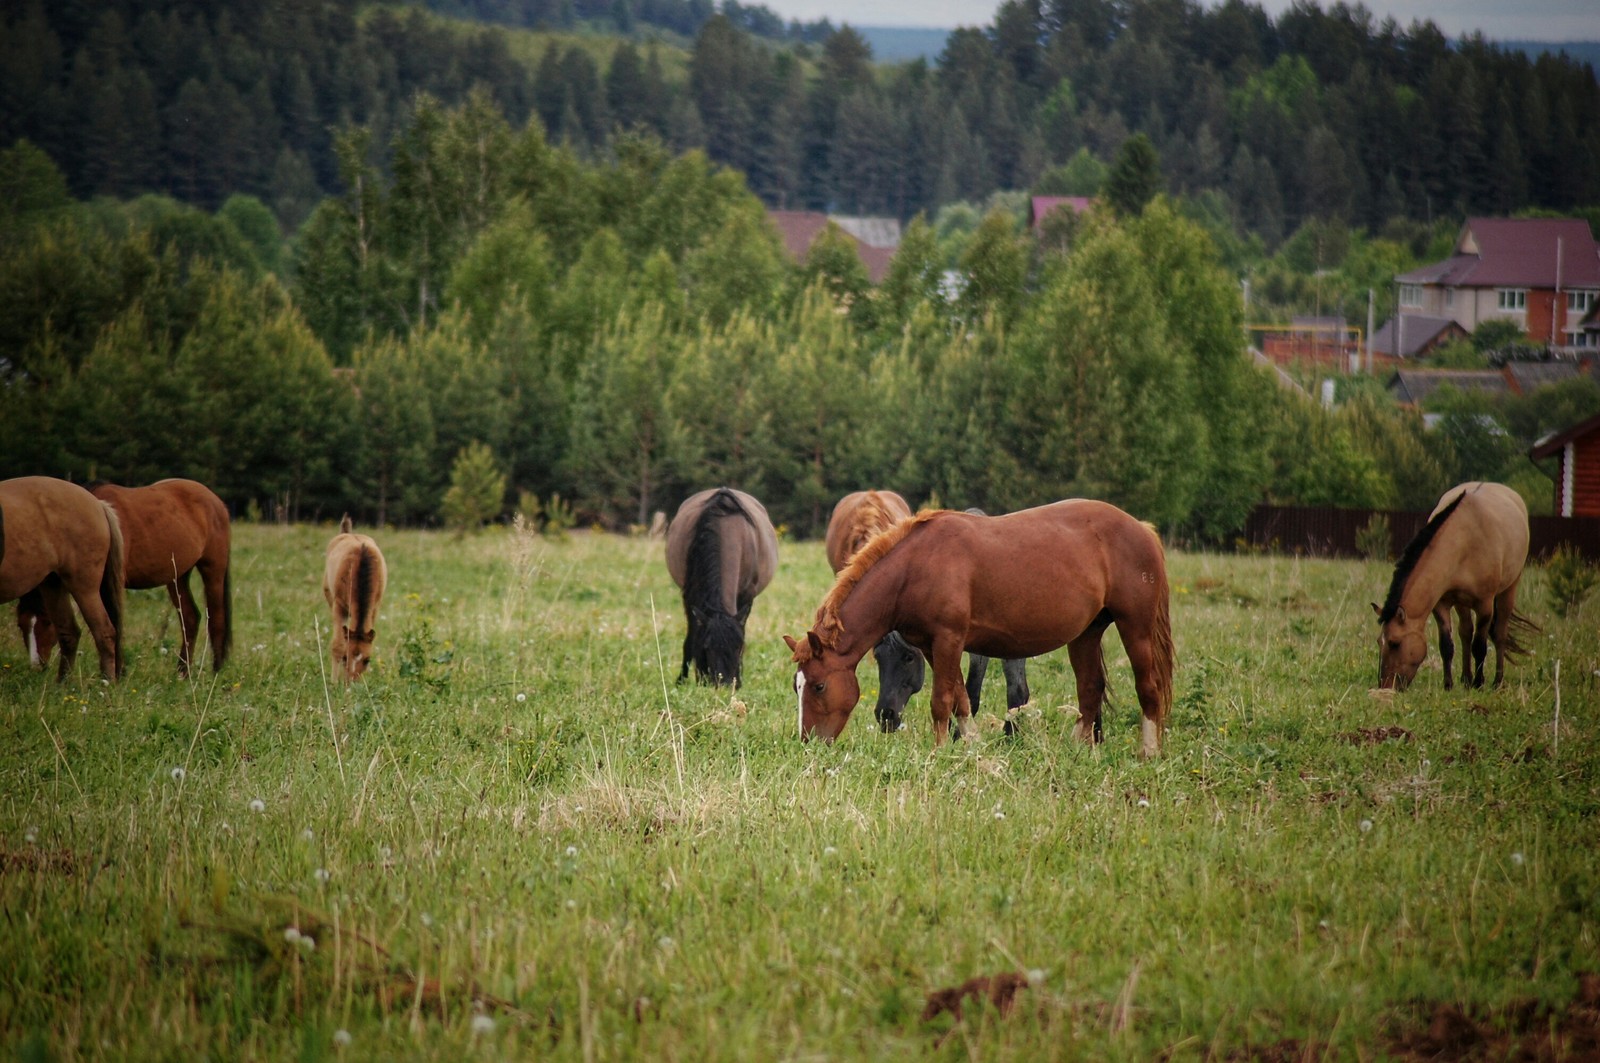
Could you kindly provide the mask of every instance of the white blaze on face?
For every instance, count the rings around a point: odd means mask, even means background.
[[[797,697],[797,728],[801,739],[805,737],[803,722],[803,693],[805,680],[803,671],[797,671],[795,678],[795,689]]]

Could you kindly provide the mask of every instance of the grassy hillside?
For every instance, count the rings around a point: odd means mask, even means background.
[[[740,695],[674,684],[684,621],[657,542],[581,534],[561,543],[497,532],[462,541],[431,533],[382,533],[390,571],[372,674],[349,691],[327,683],[319,568],[330,528],[243,525],[235,533],[235,659],[217,678],[178,682],[169,609],[153,591],[131,596],[127,681],[105,687],[85,660],[65,685],[30,671],[10,630],[0,647],[0,1039],[8,1055],[100,1058],[250,1058],[859,1059],[1287,1058],[1398,1055],[1446,1008],[1482,1039],[1490,1018],[1540,1037],[1568,1022],[1579,973],[1597,971],[1600,782],[1597,600],[1563,622],[1545,606],[1542,573],[1528,576],[1524,606],[1544,627],[1535,659],[1513,665],[1506,689],[1443,693],[1435,663],[1403,697],[1375,700],[1371,600],[1387,585],[1386,565],[1183,554],[1171,558],[1180,673],[1165,757],[1139,763],[1130,675],[1109,638],[1114,703],[1101,749],[1071,744],[1071,678],[1063,653],[1036,661],[1020,738],[1004,740],[991,713],[979,740],[933,749],[924,697],[898,735],[871,730],[872,665],[860,670],[867,703],[835,746],[799,744],[782,633],[800,631],[830,581],[820,544],[784,544],[779,578],[755,607]],[[964,1022],[919,1018],[929,992],[1004,970],[1033,976],[1008,1015],[969,1004]]]

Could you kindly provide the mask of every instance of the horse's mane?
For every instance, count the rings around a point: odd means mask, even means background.
[[[834,585],[817,610],[813,629],[824,646],[835,647],[843,626],[838,612],[855,587],[870,569],[918,526],[930,519],[948,512],[948,510],[924,510],[889,527],[874,537],[855,554],[847,565],[839,572]]]
[[[861,502],[854,510],[846,542],[853,543],[860,542],[864,545],[875,536],[896,523],[879,493],[871,490],[863,497]]]
[[[704,504],[697,518],[687,553],[684,592],[686,602],[709,615],[721,612],[721,538],[718,525],[721,518],[737,515],[754,525],[735,494],[728,488],[719,488]]]
[[[1379,615],[1379,624],[1386,624],[1397,615],[1406,583],[1415,569],[1427,547],[1431,544],[1443,523],[1453,514],[1468,492],[1464,490],[1434,516],[1428,522],[1407,545],[1396,565],[1386,601]]]

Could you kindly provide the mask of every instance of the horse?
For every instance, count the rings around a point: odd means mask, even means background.
[[[179,616],[181,643],[178,662],[180,676],[189,676],[200,622],[199,611],[189,586],[191,571],[199,570],[206,603],[206,623],[214,670],[220,670],[231,649],[231,523],[226,505],[201,483],[185,479],[166,479],[144,487],[130,488],[108,483],[90,484],[90,493],[115,508],[124,532],[126,588],[136,590],[164,587]],[[57,636],[37,593],[30,593],[18,601],[17,621],[36,667],[45,665]]]
[[[679,682],[686,681],[692,661],[697,680],[737,687],[741,681],[745,626],[754,600],[770,583],[777,566],[777,536],[764,506],[751,495],[721,486],[694,494],[681,505],[667,529],[666,560],[670,576],[681,589],[687,624]]]
[[[912,515],[910,505],[897,492],[869,490],[853,492],[843,497],[834,508],[826,531],[825,550],[828,561],[836,576],[873,537]],[[904,710],[911,697],[924,688],[925,658],[895,631],[890,631],[873,648],[879,672],[878,696],[874,714],[884,734],[902,728]]]
[[[122,673],[121,633],[124,596],[124,539],[116,511],[80,486],[50,477],[29,476],[0,481],[0,505],[7,517],[4,555],[0,559],[0,602],[12,601],[37,588],[43,608],[58,634],[61,650],[58,678],[65,679],[75,660],[80,632],[71,605],[75,601],[96,645],[103,677],[115,681]]]
[[[942,510],[922,512],[874,538],[839,575],[803,639],[784,637],[793,655],[800,737],[831,741],[841,733],[861,695],[854,671],[860,659],[888,630],[895,630],[930,659],[934,675],[932,710],[936,745],[948,738],[953,713],[958,734],[970,721],[970,705],[959,668],[963,649],[1005,658],[1026,658],[1067,646],[1077,682],[1079,716],[1073,736],[1089,743],[1102,741],[1101,714],[1106,685],[1101,639],[1107,627],[1115,623],[1134,672],[1142,713],[1142,757],[1158,754],[1171,701],[1174,662],[1164,550],[1153,528],[1107,503],[1076,498],[993,518]]]
[[[369,665],[376,634],[374,623],[387,582],[387,571],[384,556],[374,540],[368,536],[354,533],[351,517],[346,513],[342,519],[339,532],[327,546],[323,588],[324,596],[332,610],[333,622],[331,657],[342,682],[347,683],[362,677]]]
[[[1436,621],[1445,689],[1451,689],[1454,648],[1450,613],[1453,608],[1460,623],[1463,646],[1470,644],[1472,655],[1463,654],[1462,683],[1481,688],[1489,640],[1496,646],[1495,687],[1502,686],[1506,657],[1528,653],[1516,635],[1536,628],[1514,605],[1529,546],[1529,522],[1525,504],[1515,490],[1498,483],[1473,481],[1453,487],[1442,496],[1426,524],[1408,544],[1395,568],[1385,605],[1371,604],[1379,622],[1380,688],[1403,690],[1409,686],[1427,653],[1426,624],[1430,612]]]
[[[1007,689],[1007,717],[1004,730],[1007,735],[1015,735],[1015,724],[1010,713],[1031,701],[1031,695],[1026,676],[1026,658],[1002,659],[1002,667]],[[990,658],[968,651],[968,674],[965,688],[970,705],[972,716],[976,716],[979,710],[982,689]],[[964,512],[977,516],[987,516],[981,508],[969,508]]]

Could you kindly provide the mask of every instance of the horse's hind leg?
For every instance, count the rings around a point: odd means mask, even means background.
[[[207,634],[214,672],[220,670],[227,657],[230,638],[227,563],[226,557],[220,564],[204,558],[197,567],[200,574],[205,598]]]
[[[53,576],[37,588],[44,614],[56,630],[59,643],[60,657],[58,668],[58,680],[65,680],[75,662],[81,631],[73,611],[71,598],[66,588],[57,577]]]
[[[1017,709],[1028,703],[1032,697],[1026,675],[1026,658],[1004,659],[1003,666],[1007,688],[1007,705],[1008,711]]]
[[[1461,681],[1464,687],[1472,685],[1472,656],[1470,649],[1474,638],[1475,624],[1472,609],[1468,606],[1457,606],[1456,611],[1457,631],[1462,650]],[[1450,688],[1448,682],[1445,687]],[[1450,671],[1447,665],[1446,672]]]
[[[1472,684],[1473,688],[1481,688],[1484,681],[1484,666],[1488,648],[1491,624],[1493,617],[1492,602],[1482,602],[1477,606],[1475,618],[1475,627],[1471,644],[1474,669],[1474,674]]]
[[[1433,616],[1437,625],[1439,650],[1443,669],[1443,684],[1446,691],[1453,688],[1453,679],[1454,640],[1452,636],[1452,628],[1449,605],[1440,604],[1433,609]]]
[[[179,614],[180,630],[179,674],[186,679],[191,671],[193,654],[200,616],[189,586],[189,573],[183,573],[166,585],[169,598]]]
[[[1503,684],[1505,660],[1508,651],[1513,645],[1510,635],[1510,626],[1514,615],[1517,583],[1513,583],[1510,587],[1500,593],[1495,599],[1490,634],[1496,648],[1496,666],[1493,685],[1498,688]]]
[[[1105,624],[1098,621],[1068,645],[1069,659],[1075,675],[1079,709],[1079,717],[1073,731],[1074,739],[1093,745],[1103,740],[1101,716],[1106,686],[1105,670],[1101,645]]]

